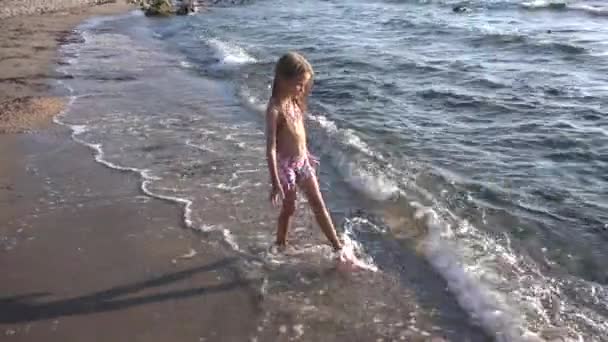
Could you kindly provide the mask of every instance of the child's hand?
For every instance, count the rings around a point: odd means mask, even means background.
[[[279,204],[285,197],[282,187],[278,186],[273,186],[270,193],[270,200],[273,206],[278,206]]]

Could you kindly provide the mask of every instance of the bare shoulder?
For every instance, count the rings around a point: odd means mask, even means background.
[[[273,116],[276,117],[280,112],[280,107],[276,100],[275,101],[272,97],[268,102],[266,111],[267,115]]]

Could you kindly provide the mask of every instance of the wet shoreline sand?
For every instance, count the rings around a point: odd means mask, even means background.
[[[12,162],[4,168],[1,181],[0,221],[4,223],[0,231],[0,269],[4,275],[0,290],[0,333],[13,341],[81,341],[91,339],[102,341],[136,340],[161,341],[173,340],[196,341],[221,336],[238,340],[246,339],[254,328],[257,309],[255,294],[251,289],[256,280],[242,279],[234,267],[235,255],[203,246],[195,232],[180,227],[180,209],[173,204],[138,195],[140,177],[131,173],[123,173],[102,167],[94,161],[89,150],[68,139],[66,129],[57,127],[34,134],[0,135],[0,156],[12,158]]]
[[[119,3],[63,13],[3,19],[0,25],[5,34],[0,40],[2,55],[0,59],[0,132],[0,171],[0,270],[4,277],[0,285],[0,336],[6,341],[144,341],[210,341],[219,336],[226,340],[246,340],[256,330],[257,300],[251,289],[255,280],[243,279],[234,266],[235,254],[201,244],[202,237],[180,225],[181,208],[174,204],[142,196],[138,174],[107,169],[95,162],[91,150],[71,140],[68,129],[51,123],[51,118],[64,108],[63,99],[49,95],[56,49],[67,31],[89,16],[124,12],[130,8]]]

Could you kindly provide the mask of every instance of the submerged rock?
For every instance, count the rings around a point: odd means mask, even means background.
[[[191,13],[195,13],[197,10],[194,0],[183,0],[179,8],[176,12],[177,15],[187,15]]]
[[[457,5],[452,8],[452,10],[453,12],[458,13],[462,13],[469,12],[470,10],[469,8],[463,5]]]

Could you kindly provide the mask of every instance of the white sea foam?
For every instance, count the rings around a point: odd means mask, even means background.
[[[344,179],[354,188],[363,193],[370,198],[381,201],[386,200],[398,193],[399,189],[396,183],[388,177],[386,173],[380,170],[380,166],[375,165],[375,161],[383,161],[383,157],[376,153],[352,130],[338,128],[334,122],[321,115],[309,115],[310,119],[316,123],[323,131],[324,135],[320,144],[323,151],[330,156],[333,163]],[[386,165],[384,168],[385,172],[390,166]]]
[[[127,172],[134,172],[140,175],[141,181],[140,190],[147,196],[179,204],[183,209],[182,221],[186,227],[196,230],[208,232],[220,229],[214,226],[205,224],[195,225],[193,218],[193,201],[187,198],[164,194],[151,190],[153,183],[162,179],[154,175],[152,170],[121,165],[110,161],[106,157],[102,144],[88,142],[82,136],[93,128],[82,124],[71,124],[63,120],[80,96],[76,95],[76,90],[61,80],[57,82],[67,89],[70,95],[68,104],[63,111],[53,119],[56,124],[69,127],[72,131],[71,137],[75,141],[93,150],[95,161],[109,168]],[[67,52],[76,57],[69,60],[70,65],[76,65],[83,45],[99,43],[94,33],[88,30],[108,20],[113,20],[117,17],[103,19],[94,19],[87,22],[79,28],[80,34],[85,39],[85,44],[71,44],[62,46],[62,52]],[[214,41],[213,45],[217,48],[223,64],[235,64],[247,62],[255,62],[254,58],[246,54],[246,52],[238,47],[227,44],[220,41]],[[222,233],[225,240],[234,250],[239,251],[240,249],[234,237],[229,230],[223,228]],[[198,149],[213,152],[211,149],[186,141],[187,145]],[[69,68],[59,67],[56,71],[68,75]],[[185,68],[192,67],[188,62],[184,62],[180,65]]]
[[[560,9],[564,8],[568,5],[565,1],[561,0],[532,0],[534,1],[530,1],[522,2],[520,6],[531,9],[551,8],[555,8]]]
[[[249,88],[245,85],[241,85],[238,90],[238,95],[244,105],[248,108],[261,115],[265,115],[266,107],[266,102],[253,94]]]
[[[187,61],[180,61],[179,63],[181,68],[188,69],[192,69],[196,67],[191,63]]]
[[[442,222],[434,210],[412,201],[411,206],[417,208],[416,217],[424,220],[428,229],[427,235],[424,241],[424,251],[428,259],[433,266],[446,280],[450,290],[456,297],[460,305],[479,321],[485,330],[496,337],[497,342],[535,341],[542,341],[542,339],[526,329],[521,313],[512,307],[504,294],[483,283],[475,273],[475,267],[466,264],[462,259],[457,246],[451,238],[453,233],[448,225]]]
[[[604,16],[608,16],[608,7],[606,6],[596,6],[585,4],[576,3],[574,4],[568,5],[569,10],[570,9],[582,11],[593,15]]]
[[[152,176],[150,171],[148,170],[122,166],[111,162],[104,159],[104,152],[101,144],[90,143],[78,137],[80,135],[88,131],[89,127],[85,125],[75,125],[66,123],[61,120],[67,113],[78,98],[75,94],[75,90],[71,87],[63,82],[59,81],[72,95],[69,99],[68,103],[63,111],[52,119],[57,124],[69,127],[72,131],[72,139],[77,142],[86,146],[95,151],[95,160],[100,163],[110,168],[123,171],[135,172],[139,174],[143,180],[141,184],[141,191],[147,195],[153,197],[181,204],[183,207],[183,221],[186,226],[190,228],[194,227],[192,219],[192,201],[184,198],[177,197],[158,194],[149,190],[148,186],[150,181],[160,179]],[[59,71],[65,74],[67,72]]]
[[[94,28],[104,23],[121,19],[132,17],[141,17],[145,14],[140,10],[133,10],[126,13],[121,14],[98,16],[92,17],[86,20],[82,24],[78,25],[81,30],[85,30]]]
[[[188,199],[174,196],[170,196],[156,193],[150,190],[149,189],[150,181],[159,180],[160,178],[153,176],[150,170],[124,166],[116,164],[104,159],[104,152],[101,144],[90,143],[78,137],[80,135],[88,131],[88,127],[84,125],[72,125],[62,122],[57,115],[54,121],[59,124],[70,127],[72,130],[72,139],[77,142],[90,148],[95,152],[95,161],[109,168],[122,171],[134,172],[139,174],[142,179],[142,182],[140,188],[142,192],[151,197],[173,202],[183,205],[183,221],[186,227],[196,229],[192,219],[192,201]]]
[[[223,229],[222,232],[224,239],[230,246],[233,250],[237,251],[241,251],[241,250],[234,237],[234,236],[231,231],[227,229]]]
[[[370,198],[380,201],[388,200],[389,199],[399,192],[399,190],[395,183],[380,172],[367,171],[361,168],[347,156],[338,152],[336,152],[332,157],[339,171],[346,181],[355,189],[363,193]]]
[[[536,0],[523,2],[521,4],[522,7],[530,9],[547,9],[570,10],[574,10],[584,12],[592,15],[603,16],[608,16],[608,8],[604,5],[594,5],[583,3],[578,3],[570,2],[562,0]]]
[[[185,143],[186,145],[199,150],[207,152],[215,153],[215,151],[205,146],[198,144],[193,143],[189,140],[188,139]]]
[[[592,311],[587,312],[585,319],[580,318],[581,308],[560,299],[563,288],[594,292],[590,285],[581,280],[582,284],[573,285],[563,284],[555,279],[542,274],[536,265],[513,251],[507,235],[502,236],[500,240],[480,231],[462,219],[457,227],[452,227],[433,209],[414,202],[409,203],[415,210],[415,218],[422,221],[428,230],[423,242],[423,250],[430,263],[447,281],[449,289],[456,297],[460,305],[474,318],[480,322],[481,326],[499,342],[540,341],[550,340],[575,341],[582,341],[586,335],[600,336],[606,333],[606,326],[601,325],[602,318]],[[590,298],[597,298],[601,297],[594,293],[583,297]],[[577,325],[570,324],[563,326],[563,322],[577,322]]]
[[[235,44],[222,41],[218,39],[213,38],[208,40],[208,44],[214,49],[215,57],[219,60],[218,64],[221,66],[234,66],[251,63],[255,63],[256,59],[250,55],[241,47]]]
[[[377,272],[378,268],[373,259],[370,255],[366,253],[361,243],[357,240],[354,232],[352,228],[352,224],[360,224],[363,219],[359,218],[354,218],[346,221],[344,227],[344,231],[342,235],[342,239],[344,243],[344,248],[352,250],[358,258],[360,262],[358,266],[362,268],[370,271]],[[368,222],[363,223],[369,224],[373,226],[374,225]]]

